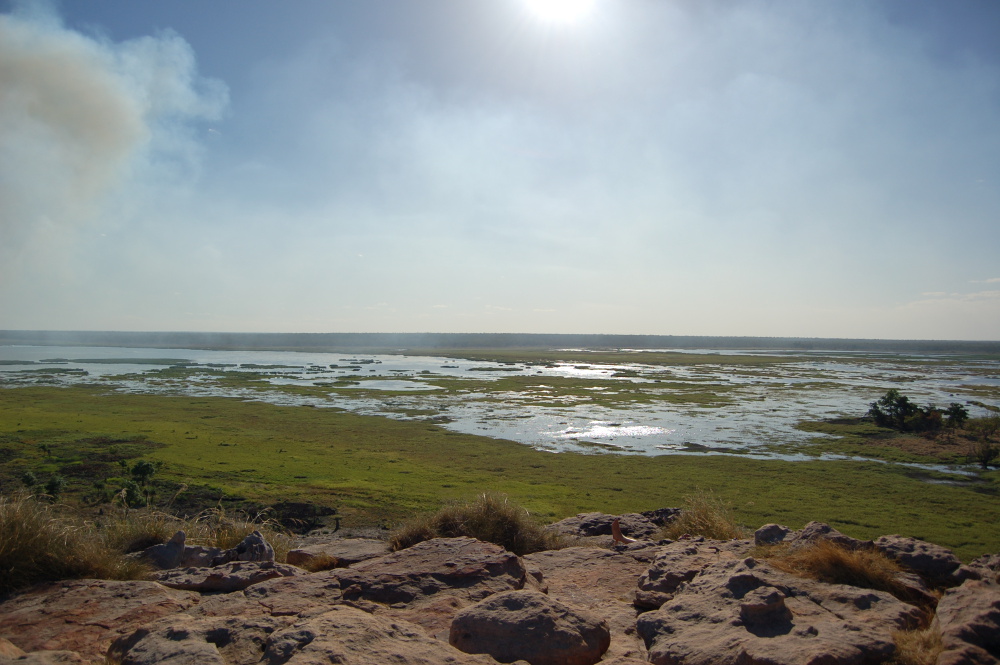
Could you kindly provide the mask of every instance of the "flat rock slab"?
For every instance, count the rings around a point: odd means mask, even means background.
[[[336,559],[338,567],[347,567],[370,559],[379,557],[389,554],[389,546],[385,541],[365,538],[332,538],[326,541],[308,545],[289,551],[286,560],[289,565],[304,566],[311,560],[319,556],[328,556]]]
[[[342,604],[316,616],[303,619],[288,617],[200,617],[175,615],[116,641],[110,652],[124,665],[277,665],[291,662],[300,665],[339,663],[343,665],[369,665],[385,663],[404,663],[415,665],[435,665],[446,663],[457,665],[494,665],[493,659],[465,654],[443,642],[429,637],[417,626],[376,616]]]
[[[228,593],[241,590],[274,578],[307,575],[306,571],[291,565],[268,562],[231,562],[218,566],[209,568],[203,567],[175,569],[154,573],[154,579],[162,585],[175,589],[203,592],[217,592]]]
[[[113,640],[163,616],[182,612],[198,604],[200,594],[167,588],[155,582],[139,581],[74,580],[35,588],[0,604],[0,635],[25,652],[49,650],[75,652],[88,660],[101,660]]]
[[[524,557],[525,565],[541,572],[549,591],[549,596],[572,607],[582,609],[607,621],[611,634],[611,644],[602,662],[618,658],[633,658],[645,660],[645,646],[635,633],[636,610],[632,605],[639,577],[646,571],[648,564],[626,553],[599,548],[574,547],[531,554]]]
[[[939,602],[934,624],[941,634],[944,650],[938,661],[938,665],[975,665],[1000,663],[1000,584],[980,581],[967,581],[960,587],[948,590]]]
[[[451,645],[467,653],[488,654],[500,661],[507,663],[518,660],[528,661],[532,665],[592,665],[600,660],[610,644],[610,633],[607,622],[589,613],[577,610],[534,590],[500,592],[457,613],[452,623],[449,641]]]
[[[649,650],[649,661],[657,665],[800,665],[807,662],[828,665],[857,665],[885,662],[894,652],[893,631],[916,628],[922,618],[922,611],[883,592],[817,582],[789,575],[751,558],[714,562],[674,594],[673,598],[656,611],[641,615],[636,625]]]
[[[753,541],[746,540],[721,541],[699,538],[679,540],[660,547],[656,557],[645,572],[638,578],[638,589],[635,595],[635,604],[645,609],[656,609],[666,602],[677,589],[681,585],[692,580],[710,565],[723,561],[732,560],[745,557],[753,546]]]

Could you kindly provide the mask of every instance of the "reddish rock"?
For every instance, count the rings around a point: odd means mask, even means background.
[[[883,662],[895,652],[892,631],[915,628],[922,617],[921,611],[882,592],[822,583],[796,577],[779,571],[762,562],[749,558],[719,562],[708,566],[658,610],[641,615],[636,627],[649,648],[649,661],[657,665],[799,665],[803,663],[822,663],[826,665],[857,665]]]
[[[581,513],[548,525],[546,529],[569,536],[578,537],[611,536],[612,532],[612,522],[618,518],[620,527],[625,536],[637,539],[650,539],[659,531],[660,526],[650,518],[640,513],[633,513],[622,515],[613,515],[596,512],[590,513]]]
[[[961,586],[947,591],[938,604],[934,625],[940,632],[944,649],[938,660],[938,665],[975,665],[1000,663],[1000,585],[982,581],[968,581]]]
[[[875,548],[905,567],[917,573],[936,584],[947,583],[962,563],[952,551],[939,545],[900,535],[879,536],[874,542]]]
[[[204,592],[220,592],[227,593],[244,589],[248,587],[274,578],[306,575],[307,571],[285,564],[276,564],[272,562],[233,562],[214,567],[180,568],[154,573],[154,579],[162,585],[176,589]]]
[[[645,647],[635,632],[636,611],[632,604],[638,579],[647,570],[648,564],[626,553],[598,548],[574,547],[531,554],[524,557],[525,566],[537,568],[544,577],[549,596],[574,608],[586,611],[607,621],[611,634],[611,644],[601,663],[618,661],[625,662],[630,658],[645,660]]]
[[[199,594],[166,588],[154,582],[129,581],[74,580],[35,588],[0,604],[0,636],[27,652],[47,650],[67,650],[76,652],[88,660],[101,660],[113,640],[161,617],[187,610],[199,602]]]
[[[389,553],[389,548],[387,542],[381,540],[364,538],[333,538],[326,541],[301,547],[290,551],[286,558],[288,564],[305,567],[310,560],[318,556],[327,556],[336,559],[339,567],[347,567],[374,558],[380,557]]]
[[[873,541],[864,541],[845,535],[827,524],[814,521],[809,523],[800,531],[784,541],[790,543],[792,547],[796,547],[810,544],[818,540],[828,540],[850,550],[865,549],[871,549],[874,545]]]
[[[750,540],[724,541],[711,540],[699,537],[693,539],[681,540],[662,546],[647,571],[640,576],[634,602],[639,607],[646,609],[656,609],[668,600],[680,585],[693,579],[709,565],[722,561],[731,560],[744,557],[753,545]]]
[[[610,644],[610,634],[607,622],[591,614],[574,609],[534,590],[522,590],[499,593],[462,610],[455,617],[452,623],[449,640],[450,644],[467,653],[488,654],[500,661],[506,663],[523,659],[532,665],[592,665],[600,660]]]

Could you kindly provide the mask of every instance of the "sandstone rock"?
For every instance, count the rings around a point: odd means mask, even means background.
[[[116,640],[109,649],[109,655],[124,665],[227,665],[259,663],[267,645],[268,637],[277,630],[288,625],[290,620],[265,616],[247,617],[216,617],[200,618],[185,614],[178,614],[141,628]]]
[[[452,623],[449,640],[450,644],[467,653],[487,653],[503,663],[522,659],[533,665],[592,665],[600,660],[610,643],[610,634],[607,622],[586,613],[577,611],[532,589],[499,593],[464,609],[456,615]]]
[[[730,541],[717,541],[700,538],[681,540],[662,546],[657,556],[646,572],[640,576],[635,597],[636,606],[646,609],[655,609],[660,607],[681,584],[692,580],[706,567],[719,561],[743,558],[752,546],[750,540]]]
[[[268,665],[278,665],[288,662],[303,665],[338,663],[342,665],[371,665],[377,663],[405,663],[409,665],[439,665],[447,662],[456,665],[490,665],[495,662],[487,657],[464,654],[443,642],[429,637],[418,627],[403,621],[387,620],[347,606],[337,606],[326,613],[298,623],[271,636],[262,662]]]
[[[764,545],[773,545],[782,542],[792,534],[792,530],[787,527],[777,524],[772,523],[760,527],[754,534],[754,543],[759,546]]]
[[[920,610],[885,593],[846,586],[825,584],[788,575],[752,558],[711,563],[659,610],[641,615],[636,627],[649,649],[649,661],[658,665],[798,665],[802,663],[822,663],[826,665],[855,664],[883,662],[894,653],[892,631],[916,627],[922,616]]]
[[[938,604],[934,625],[940,632],[944,649],[938,661],[938,665],[975,665],[1000,663],[1000,585],[981,581],[968,581],[961,586],[947,591]]]
[[[231,552],[234,556],[231,560],[254,562],[274,562],[275,558],[275,553],[272,547],[266,540],[260,531],[256,530],[247,535]]]
[[[142,556],[150,563],[154,566],[160,569],[169,569],[177,567],[180,563],[185,547],[186,534],[182,530],[175,533],[173,537],[166,543],[152,546],[142,552]]]
[[[938,545],[913,538],[896,535],[880,536],[874,543],[875,548],[905,567],[921,575],[925,578],[935,583],[940,584],[948,581],[952,575],[961,565],[961,561],[948,549]]]
[[[642,514],[634,513],[618,516],[596,512],[579,514],[548,525],[547,529],[555,532],[577,537],[610,536],[612,532],[611,525],[614,519],[618,518],[623,534],[628,537],[636,539],[649,539],[658,532],[659,526],[651,519]]]
[[[23,654],[17,657],[7,657],[0,654],[0,665],[90,665],[90,661],[84,658],[76,652],[63,650],[54,650],[50,651],[39,651]]]
[[[382,540],[363,538],[335,538],[328,541],[299,548],[290,551],[286,558],[287,563],[296,566],[304,566],[314,557],[325,555],[338,559],[338,567],[347,567],[369,559],[380,557],[389,553],[388,544]]]
[[[995,582],[1000,583],[1000,553],[996,554],[986,555],[979,557],[971,562],[964,572],[970,573],[969,579],[982,579]]]
[[[154,582],[130,581],[73,580],[33,589],[0,604],[0,636],[27,652],[46,650],[67,650],[76,652],[88,660],[101,660],[113,640],[163,616],[184,611],[198,604],[199,594],[166,588]]]
[[[632,605],[638,578],[649,566],[644,552],[639,560],[627,552],[588,547],[574,547],[531,554],[523,558],[526,567],[537,567],[547,583],[549,597],[564,603],[575,609],[582,609],[607,621],[611,632],[611,645],[601,662],[629,662],[630,658],[645,661],[645,646],[635,633],[636,610]]]
[[[236,561],[212,568],[201,567],[181,568],[164,571],[154,574],[154,579],[165,586],[176,589],[204,592],[220,592],[227,593],[248,588],[249,586],[280,577],[288,577],[308,574],[304,570],[290,565],[271,562],[248,562]]]
[[[522,588],[526,582],[526,571],[520,558],[497,545],[466,537],[433,539],[382,557],[365,561],[337,572],[345,598],[362,597],[368,600],[384,603],[409,603],[420,597],[425,597],[446,589],[466,590],[468,599],[478,600],[494,593]]]
[[[794,535],[787,541],[794,547],[810,544],[821,539],[829,540],[847,549],[853,550],[862,549],[870,549],[874,546],[873,541],[862,541],[843,534],[829,525],[824,523],[814,521],[809,523],[799,532]]]

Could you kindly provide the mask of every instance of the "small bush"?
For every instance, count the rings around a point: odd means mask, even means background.
[[[39,501],[28,495],[19,495],[12,498],[0,497],[0,595],[39,583],[67,579],[90,577],[105,579],[142,579],[149,570],[139,562],[127,559],[107,545],[96,530],[89,526],[58,514],[57,507]]]
[[[897,631],[893,633],[893,639],[896,646],[896,652],[893,658],[889,661],[889,665],[935,665],[942,650],[941,635],[937,630],[930,628],[924,630],[904,631]]]
[[[730,506],[710,492],[700,492],[684,499],[685,505],[680,514],[663,529],[659,536],[663,538],[676,539],[684,535],[699,536],[720,540],[740,539],[748,537],[748,530],[737,522]]]
[[[392,534],[389,541],[391,550],[396,551],[433,538],[467,536],[499,545],[518,555],[558,548],[565,544],[559,535],[547,531],[532,519],[525,509],[508,500],[506,496],[484,493],[471,502],[446,506],[433,515],[416,518],[406,523]]]
[[[768,559],[772,565],[786,572],[828,583],[849,585],[857,587],[885,591],[907,602],[912,601],[906,589],[896,580],[902,570],[898,564],[877,550],[861,549],[851,550],[825,539],[820,539],[813,544],[793,549],[778,549],[776,554]]]

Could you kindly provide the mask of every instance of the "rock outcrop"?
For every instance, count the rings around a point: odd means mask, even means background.
[[[147,552],[147,558],[176,566],[154,573],[156,581],[122,582],[79,580],[37,587],[0,603],[0,663],[102,663],[106,655],[123,665],[215,663],[229,665],[416,663],[567,665],[636,665],[649,662],[674,665],[872,664],[886,662],[894,653],[893,631],[923,628],[940,594],[931,630],[940,633],[943,651],[936,665],[1000,665],[1000,554],[964,566],[945,548],[903,536],[885,536],[874,541],[855,540],[819,522],[796,532],[776,524],[760,528],[753,539],[724,541],[686,537],[675,542],[645,540],[614,548],[590,546],[571,547],[519,557],[501,547],[469,538],[439,538],[390,554],[380,541],[330,539],[300,548],[300,563],[320,555],[341,566],[316,573],[273,561],[273,550],[256,535],[230,551],[187,546],[182,533]],[[880,550],[905,568],[894,594],[797,577],[753,556],[773,550],[754,546],[782,544],[794,549],[827,540],[846,548]],[[576,525],[604,523],[582,514]]]
[[[457,613],[451,624],[449,643],[465,653],[488,654],[503,663],[525,660],[534,665],[591,665],[598,662],[610,645],[610,632],[606,621],[588,613],[576,610],[537,591],[523,590],[495,594]]]
[[[923,615],[920,610],[883,592],[838,585],[825,584],[789,575],[752,558],[726,560],[709,564],[658,610],[639,616],[637,627],[649,650],[649,661],[658,665],[798,665],[802,663],[840,665],[883,662],[894,653],[893,631],[917,627]]]

